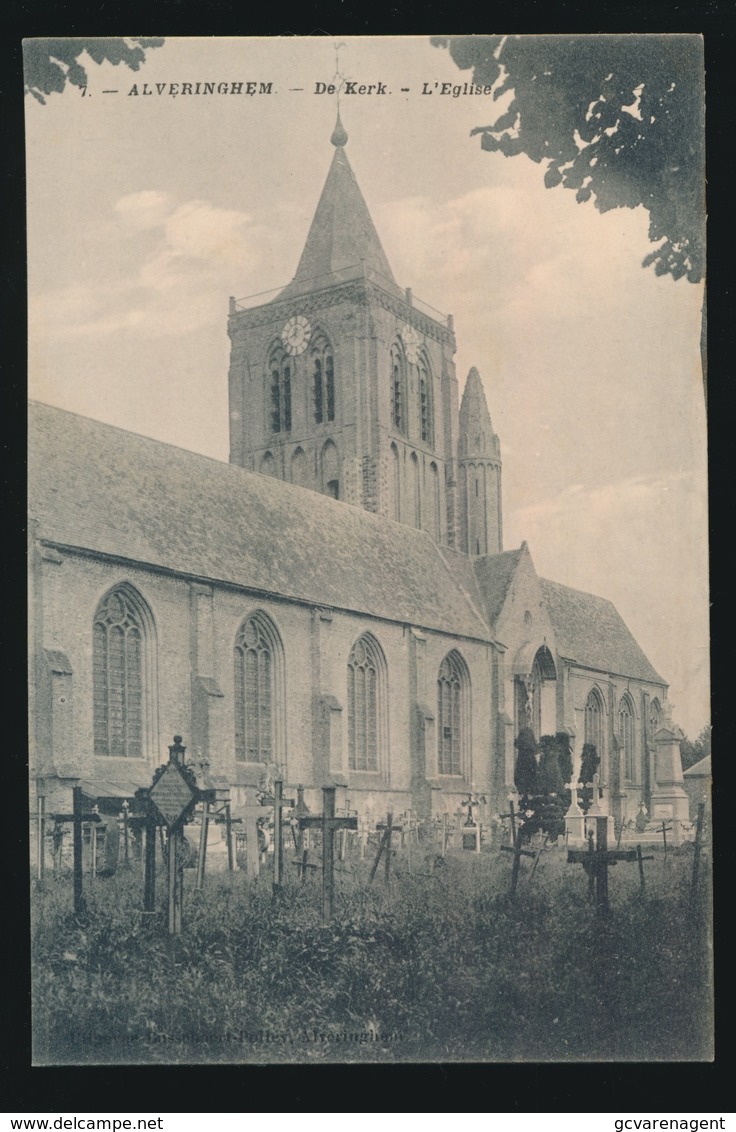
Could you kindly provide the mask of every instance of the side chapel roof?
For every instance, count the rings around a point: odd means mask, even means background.
[[[605,599],[540,577],[540,586],[554,629],[559,653],[583,666],[663,685],[667,684],[653,667],[613,604]]]
[[[294,485],[46,405],[31,403],[29,410],[29,494],[31,518],[38,519],[38,537],[49,542],[313,604],[342,609],[476,639],[491,640],[488,628],[450,571],[430,535]]]

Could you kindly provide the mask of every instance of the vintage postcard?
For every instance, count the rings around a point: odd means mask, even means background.
[[[710,741],[704,307],[703,47],[698,35],[432,37],[37,39],[25,41],[29,285],[30,775],[35,1064],[707,1061],[712,1058]]]

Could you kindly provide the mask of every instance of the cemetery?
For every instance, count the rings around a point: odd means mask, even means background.
[[[227,789],[186,761],[186,747],[178,734],[150,783],[111,820],[74,788],[72,813],[40,817],[33,902],[35,1059],[38,1064],[467,1061],[707,1060],[711,1053],[710,818],[702,801],[693,829],[655,820],[634,831],[609,821],[598,780],[572,792],[562,830],[540,815],[544,807],[519,790],[505,812],[488,817],[485,797],[470,793],[458,812],[423,821],[410,811],[369,821],[336,802],[336,787],[324,786],[319,813],[305,803],[305,790],[276,780],[255,796],[244,817],[233,818]]]

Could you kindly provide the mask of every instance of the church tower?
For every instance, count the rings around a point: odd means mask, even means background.
[[[454,363],[455,341],[452,318],[431,314],[398,286],[347,157],[347,134],[338,116],[332,138],[333,158],[294,278],[274,299],[253,307],[231,299],[228,330],[231,341],[229,383],[231,463],[284,479],[427,531],[440,543],[458,547],[455,465],[457,447],[458,397]]]
[[[474,366],[469,371],[461,403],[458,454],[458,478],[460,505],[461,549],[471,555],[492,555],[502,552],[502,513],[500,440],[493,430],[484,391],[478,371]]]

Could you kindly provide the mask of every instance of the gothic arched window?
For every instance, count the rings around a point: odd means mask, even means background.
[[[657,697],[651,701],[649,709],[649,717],[650,733],[652,740],[657,731],[661,728],[662,722],[662,709],[659,699]]]
[[[308,471],[307,458],[303,449],[299,446],[292,455],[291,464],[291,476],[292,482],[299,485],[306,486],[308,482]]]
[[[423,353],[418,360],[418,381],[419,409],[421,436],[422,441],[432,446],[434,445],[434,430],[431,375],[428,363]]]
[[[335,383],[334,360],[332,349],[327,339],[323,334],[319,334],[313,341],[311,349],[314,410],[314,419],[316,423],[330,422],[335,420]]]
[[[393,503],[393,516],[396,521],[400,521],[401,515],[400,480],[400,461],[398,449],[396,444],[392,443],[390,447],[391,476]]]
[[[430,479],[430,503],[434,538],[439,542],[442,536],[440,486],[438,469],[436,464],[432,462],[429,469]]]
[[[291,358],[278,347],[273,353],[269,364],[271,399],[271,429],[272,433],[290,432],[292,420],[292,404],[291,387],[293,371]]]
[[[355,642],[349,656],[347,670],[348,696],[348,765],[351,770],[375,772],[380,770],[381,722],[382,707],[385,700],[385,664],[377,642],[367,633]]]
[[[421,496],[419,462],[416,453],[412,452],[409,460],[410,484],[411,502],[413,509],[413,525],[417,528],[421,528]]]
[[[634,708],[630,697],[627,693],[620,700],[618,710],[618,736],[621,749],[623,753],[624,773],[625,779],[630,782],[635,781],[635,757],[634,734]]]
[[[600,693],[593,687],[587,698],[585,708],[584,742],[595,746],[597,755],[602,759],[603,751],[603,732],[604,708]]]
[[[438,681],[438,712],[437,719],[438,741],[438,774],[443,775],[462,775],[464,770],[468,712],[469,680],[466,667],[459,653],[453,650],[443,660],[439,670]]]
[[[338,449],[334,442],[330,439],[324,444],[321,454],[320,463],[321,489],[324,494],[336,499],[340,499],[340,465]]]
[[[392,427],[400,433],[405,434],[407,430],[406,413],[406,364],[403,351],[398,344],[394,344],[391,349],[390,359],[391,363],[391,419]]]
[[[271,622],[264,614],[257,612],[243,622],[237,634],[234,648],[235,708],[235,756],[238,761],[270,763],[280,761],[278,747],[279,715],[283,696],[281,685],[281,650],[279,637]]]
[[[125,585],[112,589],[100,603],[94,615],[93,630],[93,726],[95,755],[115,757],[143,757],[147,712],[151,709],[146,699],[148,649],[152,643],[152,621],[148,610],[140,596],[132,587]]]

